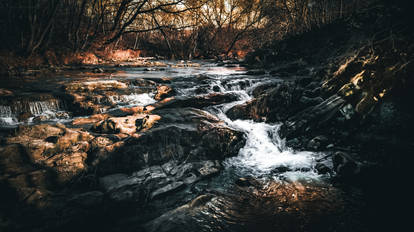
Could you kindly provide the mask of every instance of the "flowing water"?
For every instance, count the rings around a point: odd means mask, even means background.
[[[216,106],[211,106],[204,109],[214,114],[232,128],[245,132],[247,140],[245,147],[241,149],[237,157],[227,159],[224,163],[227,169],[236,171],[240,176],[251,175],[256,177],[271,176],[280,179],[296,180],[300,179],[307,181],[319,179],[313,168],[316,159],[320,158],[320,154],[309,152],[296,152],[285,145],[284,140],[279,137],[278,132],[280,124],[270,124],[262,122],[256,122],[249,120],[230,120],[226,115],[226,111],[236,105],[244,103],[252,99],[252,92],[257,86],[268,83],[280,81],[277,77],[272,77],[268,75],[254,76],[246,75],[246,70],[240,66],[220,67],[210,63],[200,62],[200,67],[175,67],[173,62],[170,67],[154,68],[118,68],[117,72],[96,77],[92,77],[82,72],[63,77],[56,77],[47,81],[53,90],[60,89],[60,85],[74,81],[82,81],[86,82],[95,81],[132,80],[144,78],[156,79],[161,78],[169,78],[172,86],[179,96],[193,97],[192,96],[214,93],[229,93],[239,96],[237,101]],[[21,90],[25,96],[23,99],[10,101],[4,100],[0,101],[0,127],[12,127],[21,124],[31,124],[49,122],[53,123],[60,122],[66,123],[70,121],[70,115],[67,104],[58,97],[50,97],[46,99],[38,99],[30,94]],[[141,105],[145,106],[156,102],[153,93],[135,93],[133,90],[130,94],[112,95],[105,100],[120,107]],[[46,86],[42,80],[37,81],[33,79],[33,83],[26,83],[25,85],[37,86],[39,92]],[[19,115],[26,112],[28,116],[24,119],[20,119]]]
[[[312,187],[303,187],[303,185],[324,184],[325,176],[317,174],[314,168],[316,161],[321,158],[323,154],[305,151],[296,151],[286,146],[285,142],[278,134],[281,123],[272,124],[263,122],[255,122],[251,120],[230,120],[225,113],[233,106],[244,103],[252,99],[253,90],[260,85],[283,81],[269,75],[254,76],[246,75],[246,69],[237,66],[229,67],[219,67],[213,64],[200,62],[200,67],[177,68],[173,67],[154,68],[149,71],[145,68],[120,68],[115,72],[95,77],[80,72],[68,77],[54,78],[49,85],[54,92],[64,84],[74,81],[102,81],[148,79],[168,79],[171,86],[179,96],[189,97],[220,92],[236,95],[237,101],[204,108],[224,122],[231,128],[244,132],[246,139],[246,144],[235,157],[229,158],[224,161],[224,171],[218,176],[212,179],[210,188],[225,191],[240,177],[253,177],[257,179],[267,181],[269,187],[273,183],[300,183],[298,186],[283,187],[283,193],[274,197],[269,206],[268,196],[263,198],[257,197],[255,199],[262,199],[248,209],[243,217],[250,217],[266,209],[272,211],[266,217],[271,219],[275,213],[274,209],[282,208],[272,203],[280,202],[280,197],[289,195],[289,201],[296,199],[298,194],[313,200],[315,193],[323,198],[326,192],[318,193],[319,189],[314,191]],[[48,123],[62,122],[67,123],[74,119],[71,115],[69,108],[59,97],[40,101],[29,96],[23,101],[0,101],[0,128],[15,126],[21,124],[29,124],[44,123],[44,120],[39,122],[33,119],[40,116],[46,116]],[[203,231],[223,231],[219,228],[223,222],[210,222],[212,218],[225,221],[225,224],[234,224],[233,220],[242,225],[242,219],[233,219],[241,216],[234,212],[224,216],[219,211],[211,212],[212,209],[218,209],[223,202],[213,203],[208,210],[201,212],[202,216],[193,220],[198,220]],[[112,95],[106,100],[116,104],[112,109],[128,106],[144,106],[155,103],[154,93],[144,93],[135,91],[136,87],[130,85],[130,94],[119,94]],[[23,112],[30,112],[27,120],[20,120],[19,115]],[[37,91],[42,90],[42,84],[34,82],[30,84],[38,87]],[[282,191],[278,184],[274,188],[271,192]],[[251,208],[257,210],[249,214]],[[227,202],[231,205],[235,202]],[[308,199],[304,199],[305,204]]]

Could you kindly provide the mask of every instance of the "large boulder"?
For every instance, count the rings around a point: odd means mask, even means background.
[[[240,148],[244,146],[245,140],[243,133],[229,128],[216,117],[204,111],[191,108],[177,108],[158,110],[156,112],[161,118],[151,130],[144,131],[137,136],[133,136],[124,141],[125,144],[99,163],[100,172],[104,173],[131,172],[142,169],[147,166],[160,165],[171,160],[184,161],[221,160],[227,157],[237,155]]]
[[[260,89],[256,92],[262,92],[262,94],[250,101],[244,104],[233,107],[227,113],[230,119],[253,119],[259,121],[275,122],[282,121],[300,110],[303,106],[300,101],[302,95],[303,89],[294,82],[285,82],[264,91],[262,89],[264,87],[259,87]]]
[[[24,152],[24,154],[29,164],[38,166],[38,167],[55,173],[55,181],[60,184],[66,183],[88,168],[85,162],[88,155],[87,153],[90,149],[89,141],[93,139],[94,137],[82,129],[71,129],[67,128],[63,125],[59,124],[55,126],[44,124],[31,127],[21,127],[18,133],[13,137],[7,139],[7,144],[19,144]]]
[[[219,161],[204,161],[185,163],[180,163],[174,160],[173,160],[161,165],[157,165],[146,168],[128,175],[120,173],[108,175],[99,179],[102,190],[107,193],[109,200],[120,203],[137,202],[142,203],[146,201],[162,198],[172,193],[201,180],[216,174],[222,169]]]

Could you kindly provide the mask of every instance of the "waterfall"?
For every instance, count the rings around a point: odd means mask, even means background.
[[[51,99],[47,101],[38,101],[30,102],[26,103],[28,106],[30,113],[34,115],[41,115],[42,113],[49,112],[53,112],[60,111],[66,109],[64,102],[58,99]],[[26,107],[24,103],[22,104],[25,108]],[[19,112],[21,110],[16,110],[16,112]]]

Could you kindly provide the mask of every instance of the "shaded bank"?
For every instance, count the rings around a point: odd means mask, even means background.
[[[254,99],[242,105],[236,106],[227,113],[232,118],[250,118],[257,121],[274,122],[282,121],[281,136],[287,139],[287,145],[302,150],[326,151],[328,159],[333,160],[337,184],[347,188],[354,185],[363,190],[371,217],[373,228],[380,230],[402,225],[406,220],[401,208],[404,202],[394,188],[383,187],[384,183],[390,183],[394,186],[404,186],[408,176],[414,148],[413,140],[414,112],[412,108],[414,61],[414,32],[411,26],[411,12],[404,3],[379,2],[345,20],[342,20],[314,31],[282,41],[275,42],[273,46],[262,48],[252,53],[246,58],[247,64],[253,67],[270,69],[270,73],[288,81],[281,83],[273,83],[258,89]],[[330,171],[321,166],[320,171]]]

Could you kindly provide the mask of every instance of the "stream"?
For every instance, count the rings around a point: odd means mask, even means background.
[[[246,142],[235,157],[226,158],[223,162],[224,170],[210,180],[201,182],[194,187],[204,186],[202,192],[207,192],[215,197],[204,207],[193,211],[190,218],[182,219],[179,209],[161,210],[163,216],[156,218],[148,216],[152,220],[149,224],[144,218],[145,228],[149,231],[166,231],[176,216],[178,221],[184,220],[185,225],[178,223],[179,231],[250,231],[255,228],[264,231],[274,231],[275,226],[284,231],[318,230],[321,225],[337,226],[337,215],[349,214],[341,211],[344,200],[342,193],[329,183],[330,174],[319,174],[315,169],[316,161],[324,158],[325,154],[307,151],[296,151],[286,146],[285,142],[278,134],[281,123],[272,124],[250,120],[230,120],[225,113],[233,106],[245,103],[253,98],[253,91],[260,85],[276,83],[285,81],[268,73],[261,75],[247,75],[247,69],[236,65],[219,66],[213,63],[198,61],[193,67],[176,67],[177,62],[166,62],[168,67],[103,67],[104,73],[94,73],[76,70],[50,78],[28,78],[24,77],[1,81],[1,86],[15,91],[13,97],[0,97],[0,123],[1,133],[5,134],[20,125],[34,125],[44,123],[54,124],[59,123],[70,125],[75,119],[89,116],[74,114],[65,97],[61,97],[62,86],[72,82],[101,82],[146,80],[167,80],[177,97],[189,98],[217,93],[237,96],[237,100],[222,104],[206,106],[202,109],[214,115],[231,128],[244,133]],[[101,112],[114,112],[122,107],[148,106],[157,102],[154,93],[142,91],[146,87],[129,85],[128,90],[119,95],[116,94],[108,97],[113,104]],[[135,212],[120,220],[114,227],[127,225],[126,231],[134,230],[137,222],[142,223]],[[246,178],[255,180],[245,185],[255,186],[256,180],[261,187],[243,189],[239,191],[235,183]],[[197,196],[191,193],[190,196],[178,197],[179,201],[185,203]],[[162,205],[161,201],[150,204],[148,212]],[[346,226],[342,225],[338,231],[353,225],[349,222]],[[323,222],[317,220],[318,215],[325,218]],[[324,163],[331,168],[330,160]],[[312,226],[303,228],[303,224]],[[172,228],[177,229],[177,222]],[[190,188],[183,192],[191,192]],[[164,229],[159,229],[162,224]]]

